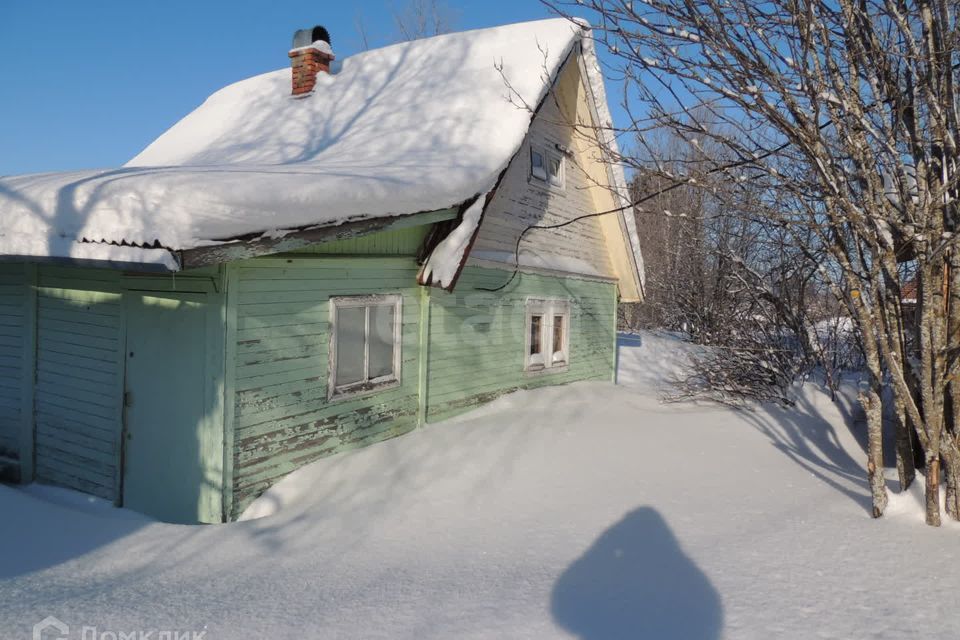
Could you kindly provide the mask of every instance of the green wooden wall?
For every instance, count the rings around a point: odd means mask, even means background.
[[[418,267],[411,257],[310,257],[257,259],[230,265],[228,297],[228,370],[233,372],[227,383],[233,394],[232,431],[233,445],[232,516],[238,515],[250,502],[282,476],[318,458],[392,437],[413,429],[417,423],[418,399],[420,287],[415,284]],[[330,296],[359,294],[400,293],[403,297],[401,386],[368,396],[327,401]]]
[[[18,480],[20,476],[21,445],[22,429],[24,419],[23,400],[24,388],[29,381],[28,364],[25,360],[24,345],[30,338],[31,326],[29,315],[27,278],[29,268],[22,264],[0,264],[0,479]]]
[[[74,488],[112,501],[119,497],[119,452],[122,421],[123,364],[122,293],[119,272],[101,269],[43,266],[39,268],[37,284],[37,332],[35,390],[35,477],[38,481]]]
[[[364,242],[335,246],[330,253],[252,259],[191,274],[140,276],[107,270],[58,266],[0,265],[0,459],[37,465],[26,476],[122,502],[122,454],[128,301],[158,292],[204,293],[216,329],[205,337],[212,393],[201,418],[207,431],[224,426],[223,433],[200,435],[223,440],[222,456],[204,454],[204,460],[181,461],[168,457],[168,464],[195,465],[214,488],[222,476],[223,515],[236,518],[250,502],[287,473],[317,459],[405,433],[424,421],[437,421],[455,415],[512,390],[582,380],[610,380],[613,373],[616,294],[611,282],[521,273],[505,291],[493,293],[478,290],[507,281],[510,272],[468,266],[453,293],[416,286],[417,264],[408,254],[421,242],[423,229],[387,232]],[[327,401],[330,296],[397,293],[403,296],[401,385],[377,394]],[[529,295],[571,300],[570,367],[561,373],[524,374],[525,303]],[[162,381],[145,383],[133,394],[162,393]],[[201,519],[218,520],[206,507]]]
[[[202,408],[205,439],[216,439],[215,460],[179,460],[173,451],[164,454],[164,464],[181,468],[185,474],[198,465],[218,476],[204,481],[215,485],[222,477],[223,456],[222,407],[224,302],[218,267],[170,276],[124,274],[115,270],[11,263],[0,265],[0,478],[53,484],[82,491],[119,503],[123,501],[121,463],[124,422],[126,299],[156,292],[200,291],[209,294],[212,330],[207,334],[212,392]],[[132,392],[142,400],[152,394],[163,395],[165,374],[159,372]],[[143,339],[163,342],[167,328],[162,327]],[[208,521],[223,518],[218,506],[215,513],[204,514]],[[178,363],[170,361],[168,374],[176,373]],[[162,431],[168,426],[160,420],[158,429]],[[150,514],[150,504],[141,509]]]
[[[448,418],[512,390],[584,380],[611,380],[613,375],[616,306],[615,287],[612,283],[525,273],[519,274],[505,290],[495,293],[480,291],[479,288],[496,288],[508,280],[510,272],[467,266],[453,293],[434,290],[431,294],[427,391],[427,420],[431,422]],[[564,372],[529,375],[524,372],[525,324],[525,304],[528,296],[571,299],[570,365]]]
[[[232,409],[233,468],[231,517],[237,517],[250,502],[286,474],[316,459],[406,433],[422,420],[435,421],[460,413],[512,390],[583,380],[611,380],[613,372],[616,293],[613,283],[523,273],[504,293],[481,293],[475,288],[501,285],[509,276],[509,272],[468,267],[453,294],[414,285],[418,268],[412,258],[314,257],[255,259],[230,266],[228,300],[228,387],[235,398]],[[403,361],[400,387],[363,397],[331,402],[327,401],[330,296],[402,293],[403,297]],[[529,376],[523,373],[525,302],[528,295],[571,299],[570,367],[564,372]]]

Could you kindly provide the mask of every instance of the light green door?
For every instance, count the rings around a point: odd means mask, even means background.
[[[211,395],[208,349],[211,319],[206,295],[201,293],[163,293],[129,292],[126,297],[126,343],[123,505],[170,523],[220,522],[220,471],[222,467],[222,429],[210,415]]]

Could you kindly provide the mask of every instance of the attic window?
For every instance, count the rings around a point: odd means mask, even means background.
[[[562,189],[564,185],[564,157],[560,154],[551,152],[536,146],[530,146],[530,176],[531,182],[545,184]]]
[[[569,357],[570,317],[570,301],[561,299],[543,299],[529,298],[526,303],[526,319],[525,372],[532,374],[564,371],[568,369]]]
[[[368,393],[400,385],[401,339],[401,295],[372,295],[335,297],[330,299],[331,313],[330,368],[328,394],[329,399]]]

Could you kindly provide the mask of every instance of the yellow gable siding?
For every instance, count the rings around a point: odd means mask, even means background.
[[[600,216],[596,219],[602,230],[608,257],[618,281],[620,299],[624,302],[641,302],[643,297],[636,263],[637,257],[633,254],[624,217],[634,215],[632,209],[624,212]],[[614,183],[609,166],[604,160],[604,155],[594,130],[589,127],[578,127],[575,137],[578,162],[588,176],[589,188],[596,212],[612,211],[622,206],[609,187]],[[583,82],[579,65],[577,65],[576,100],[576,113],[575,122],[595,126],[596,120],[590,105],[595,104],[587,84]]]

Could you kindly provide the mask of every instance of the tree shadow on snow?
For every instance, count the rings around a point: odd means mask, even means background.
[[[866,448],[864,423],[858,419],[855,407],[843,401],[833,403],[825,392],[806,392],[798,394],[795,405],[790,407],[768,404],[742,412],[746,421],[769,438],[773,446],[798,465],[818,479],[852,500],[867,512],[871,510],[871,499],[865,483],[866,472],[865,463]],[[835,420],[825,414],[825,410],[838,413]],[[839,430],[835,427],[835,423],[843,424]]]
[[[723,613],[719,595],[706,576],[682,550],[668,525],[659,513],[651,507],[640,507],[629,513],[602,534],[585,553],[561,574],[552,592],[551,609],[554,619],[560,626],[584,639],[636,639],[640,638],[696,640],[719,638],[723,622]]]

